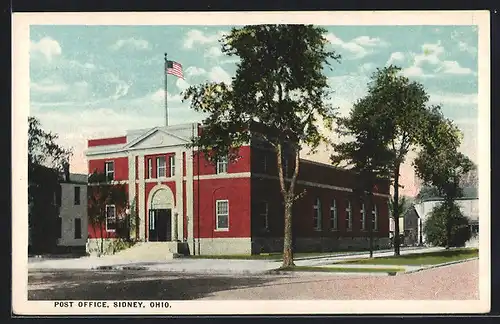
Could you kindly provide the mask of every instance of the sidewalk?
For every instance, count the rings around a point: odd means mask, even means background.
[[[177,273],[202,274],[263,274],[273,270],[278,269],[281,265],[281,261],[271,260],[239,260],[217,259],[196,259],[182,258],[164,261],[146,262],[131,261],[126,259],[115,256],[106,256],[102,257],[90,256],[81,258],[69,259],[42,259],[44,258],[29,259],[28,266],[29,270],[114,270],[138,270],[161,271]],[[311,258],[294,261],[297,266],[335,266],[335,262],[343,261],[349,259],[368,257],[370,253],[358,253],[337,255],[330,257],[321,257],[314,259]],[[418,253],[423,253],[441,250],[443,248],[420,248],[416,249],[401,251],[401,254]],[[374,256],[389,256],[394,254],[391,250],[386,252],[374,252]]]

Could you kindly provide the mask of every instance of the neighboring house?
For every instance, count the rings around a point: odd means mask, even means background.
[[[222,159],[214,165],[208,163],[202,154],[186,147],[192,137],[200,134],[202,128],[198,123],[127,131],[126,136],[88,140],[87,154],[89,173],[104,172],[110,181],[125,184],[128,194],[128,204],[136,200],[138,223],[137,238],[143,241],[180,241],[187,245],[191,254],[247,254],[282,250],[284,223],[282,198],[278,179],[276,155],[273,150],[255,137],[248,145],[242,146],[239,152],[240,157],[234,164]],[[375,208],[368,212],[361,200],[352,193],[358,182],[357,175],[349,171],[302,159],[296,189],[297,194],[305,191],[305,195],[295,202],[293,212],[294,247],[296,251],[330,251],[338,249],[367,247],[369,243],[369,222],[372,216],[374,220],[373,234],[375,246],[389,246],[389,220],[388,215],[389,181],[382,181],[374,195]],[[107,218],[105,226],[105,237],[112,240],[115,236],[117,213],[117,207],[111,203],[106,206]],[[291,155],[283,159],[288,179],[293,174],[294,160]],[[100,230],[94,231],[89,225],[89,246],[101,237]]]
[[[59,182],[59,175],[57,170],[39,165],[34,165],[30,167],[28,181],[28,254],[39,254],[52,253],[56,250],[57,242],[58,230],[57,226],[58,222],[59,208],[61,204],[61,194]]]
[[[60,182],[61,190],[61,203],[58,221],[59,235],[57,244],[60,250],[75,251],[80,251],[84,252],[86,247],[88,232],[87,199],[87,174],[74,174],[67,171]]]
[[[420,202],[414,205],[414,209],[419,219],[419,223],[412,227],[417,229],[418,244],[425,244],[425,235],[423,235],[423,227],[427,218],[428,218],[434,208],[443,202],[443,198],[431,198]],[[464,216],[466,216],[469,220],[470,228],[473,237],[477,237],[479,233],[479,216],[478,209],[479,199],[475,197],[466,197],[457,199],[456,202],[459,206]]]

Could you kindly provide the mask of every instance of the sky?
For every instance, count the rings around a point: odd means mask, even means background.
[[[43,129],[59,134],[59,144],[73,149],[71,172],[88,173],[85,152],[88,139],[123,135],[127,129],[145,128],[164,125],[164,52],[170,59],[183,64],[185,80],[169,75],[167,81],[169,125],[201,121],[202,117],[189,108],[189,102],[182,103],[180,93],[189,86],[209,81],[229,82],[236,69],[237,58],[222,55],[218,40],[234,26],[95,26],[31,25],[30,30],[30,115],[40,119]],[[376,69],[392,64],[401,67],[404,75],[423,84],[430,96],[429,105],[440,104],[444,115],[454,121],[464,134],[461,150],[477,163],[478,103],[478,48],[477,29],[473,26],[323,26],[327,31],[328,46],[343,56],[340,63],[332,62],[332,71],[325,70],[329,85],[334,92],[332,104],[338,108],[341,115],[347,114],[356,100],[365,96],[370,75]],[[403,194],[414,195],[418,192],[418,183],[410,164],[416,153],[410,153],[402,170]],[[321,147],[318,153],[305,158],[327,163],[330,152],[327,147]]]

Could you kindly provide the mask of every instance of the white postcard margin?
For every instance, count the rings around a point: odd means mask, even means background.
[[[490,266],[490,58],[490,20],[489,11],[349,11],[342,12],[311,11],[307,12],[240,12],[134,13],[14,13],[12,17],[13,60],[12,71],[13,98],[12,117],[12,312],[17,315],[130,315],[135,314],[170,315],[225,314],[229,315],[248,314],[384,314],[402,314],[435,313],[443,314],[484,313],[490,310],[491,279]],[[29,55],[30,41],[29,32],[32,25],[241,25],[268,23],[293,23],[323,25],[442,25],[476,25],[478,29],[478,104],[479,111],[478,146],[479,159],[478,168],[479,183],[480,243],[479,300],[454,300],[448,301],[420,300],[392,301],[388,300],[360,301],[315,300],[241,301],[169,301],[169,307],[124,308],[78,307],[79,302],[84,303],[90,301],[74,301],[74,307],[55,307],[53,301],[27,301],[28,262],[27,257],[28,231],[27,164],[27,141],[30,100]],[[105,301],[111,306],[114,301]],[[149,300],[142,303],[149,305]]]

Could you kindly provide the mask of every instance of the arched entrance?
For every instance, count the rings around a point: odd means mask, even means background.
[[[148,200],[148,241],[172,241],[172,211],[175,205],[174,196],[170,188],[165,185],[156,185],[151,191]]]

